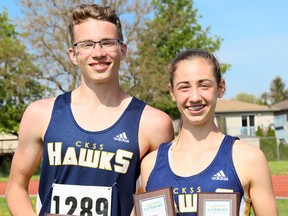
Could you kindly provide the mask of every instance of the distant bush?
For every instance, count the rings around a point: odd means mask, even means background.
[[[265,137],[260,137],[260,149],[262,150],[266,157],[268,161],[272,161],[277,160],[277,141],[275,137],[269,137],[271,138]]]
[[[260,137],[260,147],[263,152],[265,155],[268,161],[274,161],[278,160],[278,157],[279,157],[279,160],[288,160],[288,145],[285,145],[283,142],[279,143],[279,148],[278,150],[276,137]],[[278,153],[280,155],[278,156],[277,155]]]
[[[5,177],[9,176],[10,172],[11,165],[12,161],[13,155],[3,156],[1,154],[0,161],[0,177]],[[41,165],[40,163],[36,170],[34,174],[35,174],[39,175],[41,170]]]
[[[279,148],[280,160],[288,160],[288,145],[286,145],[282,142],[281,144],[280,142]]]
[[[4,177],[9,176],[11,164],[12,158],[12,156],[8,155],[10,156],[1,155],[0,162],[0,177]]]
[[[281,142],[277,146],[277,140],[275,134],[275,129],[274,131],[270,125],[267,131],[263,131],[263,129],[259,126],[258,125],[256,132],[256,137],[257,135],[260,139],[260,147],[263,152],[265,155],[268,161],[287,160],[288,160],[288,145]]]

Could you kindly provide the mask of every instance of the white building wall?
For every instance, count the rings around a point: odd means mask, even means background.
[[[17,136],[8,134],[0,133],[0,154],[5,153],[3,154],[10,153],[14,153],[17,147],[18,143],[18,138]]]
[[[233,135],[234,136],[238,136],[242,134],[243,134],[242,131],[243,127],[242,126],[242,116],[246,115],[253,115],[255,116],[254,121],[255,119],[255,131],[257,131],[257,127],[259,126],[265,131],[268,129],[269,125],[273,124],[274,122],[274,116],[272,112],[270,113],[271,112],[267,113],[260,114],[254,113],[234,113],[222,115],[223,116],[225,116],[226,126],[227,134]],[[217,125],[217,121],[215,117],[215,121]]]
[[[273,113],[269,114],[271,113],[268,113],[264,114],[259,114],[255,115],[255,124],[256,130],[259,125],[264,131],[267,131],[269,127],[269,125],[275,124],[274,123],[274,117]]]
[[[229,115],[231,116],[226,116],[226,120],[227,134],[234,136],[240,135],[241,133],[242,123],[241,116]]]

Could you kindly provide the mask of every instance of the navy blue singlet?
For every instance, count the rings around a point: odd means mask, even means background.
[[[50,212],[52,187],[53,183],[62,184],[93,186],[105,186],[112,187],[112,216],[129,216],[133,207],[133,195],[136,191],[136,182],[140,174],[140,160],[138,140],[138,132],[140,119],[144,108],[146,104],[138,99],[133,97],[129,105],[118,120],[110,127],[104,130],[95,132],[87,131],[80,127],[76,122],[72,114],[70,105],[71,101],[71,91],[57,97],[55,101],[49,125],[44,138],[44,146],[42,166],[37,204],[38,212],[40,216]],[[89,158],[88,151],[95,156]],[[74,156],[71,152],[75,152]]]
[[[181,177],[173,173],[169,164],[169,151],[172,144],[168,143],[161,144],[159,148],[155,165],[151,173],[147,183],[146,190],[149,191],[171,186],[172,186],[173,190],[175,204],[180,213],[176,215],[197,216],[197,192],[239,192],[241,201],[240,210],[240,216],[249,215],[250,207],[250,200],[244,195],[244,191],[234,166],[232,158],[232,148],[235,138],[230,136],[226,135],[223,140],[217,154],[211,164],[203,171],[195,175],[188,177]]]

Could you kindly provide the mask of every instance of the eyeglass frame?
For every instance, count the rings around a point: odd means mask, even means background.
[[[105,50],[106,52],[107,50],[105,48],[104,49],[102,44],[101,46],[101,42],[106,41],[110,41],[112,40],[118,43],[116,44],[115,49],[115,51],[118,46],[123,44],[123,41],[117,38],[113,38],[111,39],[105,39],[97,41],[88,40],[84,41],[79,41],[73,44],[74,47],[78,47],[78,44],[81,43],[86,42],[90,42],[94,44],[91,50],[91,53],[95,48],[97,43],[99,44],[100,48]],[[90,53],[89,51],[87,54]],[[87,50],[89,50],[88,48]]]

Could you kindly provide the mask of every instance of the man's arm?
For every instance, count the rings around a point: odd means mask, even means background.
[[[42,138],[44,126],[47,121],[48,114],[51,115],[47,111],[52,107],[47,105],[51,104],[44,100],[35,102],[29,105],[24,114],[20,124],[18,144],[16,151],[13,157],[9,179],[6,191],[6,197],[7,205],[12,216],[22,215],[35,215],[30,199],[28,192],[28,188],[30,179],[38,165],[41,159],[43,146],[42,143]]]
[[[142,158],[148,153],[157,149],[161,143],[172,141],[174,137],[174,131],[172,122],[170,117],[164,112],[154,108],[150,106],[146,106],[143,112],[140,123],[139,143],[140,151],[140,158]]]

